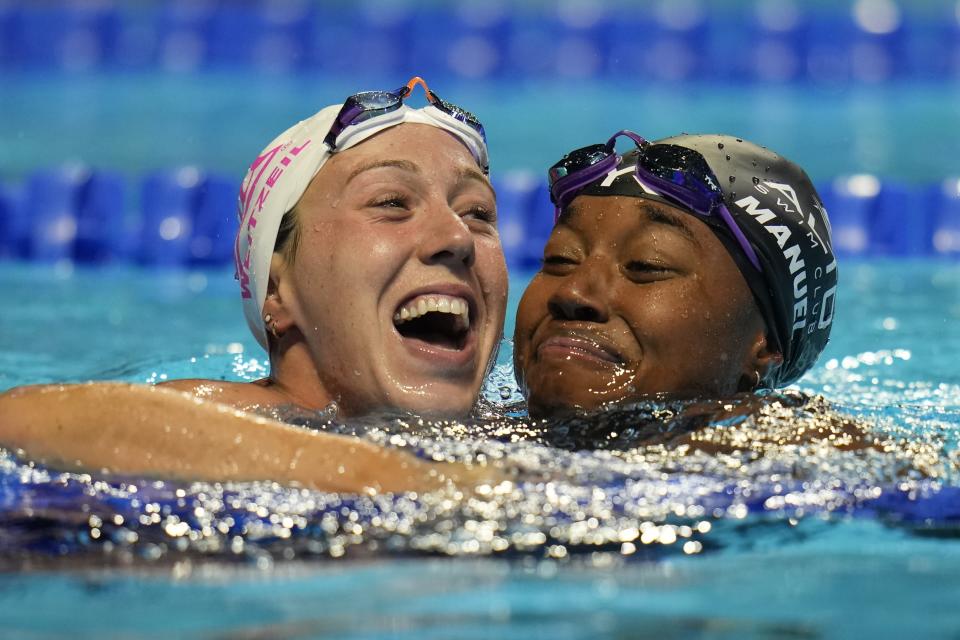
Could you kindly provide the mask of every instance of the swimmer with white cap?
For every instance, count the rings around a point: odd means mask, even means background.
[[[433,414],[464,416],[475,402],[493,352],[501,337],[507,290],[506,268],[496,225],[496,199],[488,178],[488,158],[483,127],[472,114],[437,97],[419,77],[396,91],[364,92],[323,110],[283,132],[254,160],[240,190],[240,227],[236,242],[236,266],[246,320],[257,341],[270,353],[271,376],[253,385],[214,383],[210,381],[175,381],[173,386],[237,406],[292,405],[314,410],[335,406],[342,417],[395,408]],[[428,105],[416,110],[403,102],[419,83],[428,96]]]
[[[395,409],[440,416],[465,416],[474,406],[493,354],[501,339],[507,294],[507,274],[496,223],[496,198],[488,178],[488,159],[484,129],[473,114],[439,98],[418,76],[396,91],[367,91],[328,107],[283,132],[256,157],[242,185],[239,200],[240,226],[236,242],[236,271],[248,326],[271,358],[270,377],[251,384],[205,380],[176,380],[157,387],[103,383],[71,386],[27,387],[0,394],[0,445],[22,448],[33,458],[77,467],[214,479],[270,478],[344,489],[435,486],[436,470],[407,456],[373,448],[351,438],[306,431],[226,409],[269,410],[285,406],[342,417]],[[418,109],[404,103],[419,84],[429,103]],[[312,460],[290,465],[291,456],[311,451]]]

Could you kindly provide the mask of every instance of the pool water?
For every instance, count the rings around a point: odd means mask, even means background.
[[[905,436],[908,443],[885,456],[811,448],[753,459],[726,456],[679,459],[644,453],[562,451],[542,446],[411,435],[403,441],[414,449],[499,457],[520,474],[510,491],[470,501],[403,496],[362,499],[289,489],[266,483],[207,485],[55,473],[6,456],[0,459],[0,557],[5,567],[37,570],[3,574],[0,617],[11,632],[44,637],[82,628],[92,635],[374,638],[811,637],[956,637],[960,632],[960,485],[955,454],[960,436],[960,264],[933,261],[848,263],[843,266],[834,337],[817,366],[798,385],[804,392],[824,394],[837,412],[857,416],[872,428]],[[0,285],[8,295],[7,311],[0,315],[0,390],[24,383],[108,379],[147,382],[187,375],[242,380],[264,376],[263,354],[246,331],[233,281],[227,271],[165,273],[116,268],[102,271],[6,264],[0,267]],[[486,395],[514,397],[506,343]],[[767,418],[782,425],[820,418],[786,411]],[[529,276],[511,279],[512,309]],[[943,466],[925,476],[910,472],[917,464]],[[386,425],[368,437],[394,442]]]

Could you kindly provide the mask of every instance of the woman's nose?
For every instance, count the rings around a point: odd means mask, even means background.
[[[446,264],[453,267],[463,265],[470,267],[474,263],[476,250],[474,237],[467,225],[459,215],[448,207],[438,207],[425,213],[426,222],[420,246],[421,259],[428,264]]]
[[[572,273],[565,277],[563,282],[558,286],[548,300],[547,306],[550,313],[555,319],[603,323],[609,319],[609,310],[607,299],[608,284],[600,269],[592,268],[591,263],[587,262],[582,264]]]

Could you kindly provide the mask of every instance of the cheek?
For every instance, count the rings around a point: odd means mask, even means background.
[[[673,348],[695,358],[704,366],[708,361],[727,362],[731,353],[738,351],[752,325],[750,312],[752,300],[743,301],[740,292],[720,287],[714,288],[695,286],[677,293],[664,308],[657,309],[657,326],[660,334],[666,344],[671,344]]]
[[[547,305],[551,289],[541,274],[537,274],[531,281],[524,292],[518,305],[515,329],[515,348],[525,347],[538,323],[548,314]]]
[[[729,302],[718,300],[716,296],[700,287],[698,281],[692,280],[673,286],[664,286],[642,297],[635,295],[629,318],[631,329],[639,338],[645,349],[645,358],[666,358],[677,367],[681,362],[702,363],[715,360],[719,351],[727,349],[734,333],[739,334],[742,330],[737,326],[739,314],[731,313]]]
[[[693,287],[681,282],[675,283],[667,282],[659,285],[640,285],[652,287],[641,296],[638,291],[627,292],[621,297],[631,300],[630,316],[634,330],[643,335],[672,337],[681,336],[689,332],[692,327],[700,324],[702,317],[710,312],[703,308],[703,299]]]
[[[316,246],[312,248],[317,254],[317,269],[319,277],[336,283],[336,288],[347,296],[359,286],[366,288],[373,286],[387,278],[396,271],[405,254],[403,239],[374,229],[352,226],[340,223],[334,233],[330,225],[318,229]]]
[[[477,250],[477,273],[485,294],[492,301],[500,301],[501,306],[505,306],[508,290],[508,274],[504,256],[498,241],[480,245]]]
[[[370,286],[370,265],[379,263],[376,255],[372,255],[369,246],[358,247],[356,241],[346,242],[344,234],[334,232],[331,225],[317,224],[303,239],[296,262],[298,294],[305,320],[311,325],[324,325],[355,309],[358,291],[363,291],[362,285]],[[361,261],[357,256],[366,256]],[[331,301],[338,301],[332,306]]]

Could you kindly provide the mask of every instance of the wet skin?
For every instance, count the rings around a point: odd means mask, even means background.
[[[658,202],[622,196],[580,196],[566,209],[545,247],[543,265],[526,290],[519,305],[515,333],[515,368],[533,415],[545,415],[575,409],[594,409],[607,402],[636,400],[657,392],[688,397],[720,397],[753,387],[756,371],[763,373],[777,358],[768,351],[764,323],[745,281],[722,244],[704,223],[679,209]]]
[[[333,156],[320,171],[298,204],[301,238],[295,261],[286,262],[276,253],[271,270],[271,288],[264,310],[277,319],[283,336],[278,347],[280,367],[275,366],[275,380],[302,406],[316,406],[319,387],[340,406],[342,416],[391,407],[433,414],[466,414],[475,402],[491,356],[501,337],[507,293],[507,273],[496,225],[496,199],[489,182],[463,144],[442,129],[418,124],[405,124],[386,130],[353,148]],[[418,301],[428,305],[432,299],[461,311],[431,314],[440,324],[412,333],[396,318],[405,308],[416,310]]]

